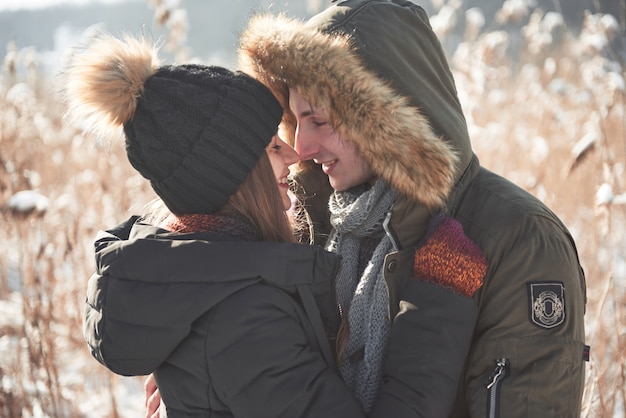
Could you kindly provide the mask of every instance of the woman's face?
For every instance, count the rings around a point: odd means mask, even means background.
[[[266,148],[266,151],[273,169],[280,195],[282,199],[284,210],[288,210],[291,206],[291,199],[288,193],[289,189],[288,178],[290,172],[289,170],[289,166],[299,161],[299,157],[295,150],[285,142],[276,133],[270,143]]]

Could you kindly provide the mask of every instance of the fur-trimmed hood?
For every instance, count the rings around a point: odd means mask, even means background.
[[[284,123],[286,139],[294,143],[295,119],[288,108],[288,89],[293,86],[313,105],[322,109],[328,114],[331,124],[342,137],[352,141],[377,174],[406,196],[432,208],[444,205],[452,187],[470,161],[472,153],[465,122],[452,77],[439,42],[431,29],[425,12],[417,6],[406,1],[350,0],[335,4],[306,23],[296,19],[264,14],[253,16],[241,38],[239,56],[240,69],[253,75],[269,86],[278,97],[285,110]]]

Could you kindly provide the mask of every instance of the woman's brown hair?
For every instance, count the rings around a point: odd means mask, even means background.
[[[258,229],[260,239],[264,241],[287,242],[295,241],[293,230],[286,212],[283,208],[283,203],[277,187],[277,182],[268,155],[264,153],[241,186],[229,199],[218,213],[225,214],[238,214]]]
[[[286,242],[296,242],[294,231],[294,222],[290,222],[287,212],[283,208],[283,203],[277,187],[277,182],[267,153],[263,153],[259,160],[235,194],[231,195],[227,203],[215,214],[232,215],[238,215],[255,227],[259,235],[259,239],[263,241]],[[157,199],[145,206],[147,214],[143,218],[146,222],[166,228],[176,216],[171,213],[160,199]]]

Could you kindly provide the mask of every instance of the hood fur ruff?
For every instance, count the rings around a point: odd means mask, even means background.
[[[288,108],[288,88],[293,87],[314,106],[322,109],[328,114],[331,125],[345,139],[353,142],[359,152],[371,166],[373,170],[401,193],[433,209],[442,207],[455,180],[455,165],[458,159],[453,150],[443,139],[435,135],[426,117],[386,83],[366,68],[352,48],[350,38],[340,34],[328,34],[307,26],[302,21],[282,16],[264,14],[253,17],[241,37],[239,53],[239,65],[241,70],[254,76],[267,85],[278,97],[285,110],[283,129],[286,139],[293,144],[295,132],[295,118]]]

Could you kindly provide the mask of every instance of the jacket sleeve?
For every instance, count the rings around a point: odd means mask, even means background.
[[[585,290],[584,275],[580,266],[573,241],[562,227],[546,217],[533,216],[503,231],[516,239],[502,240],[494,244],[491,268],[485,280],[486,285],[475,295],[481,310],[464,380],[465,392],[464,400],[472,417],[495,416],[505,417],[580,416],[581,401],[584,385],[584,328]],[[503,360],[504,369],[495,382],[499,360]]]
[[[487,269],[487,262],[480,248],[466,236],[460,223],[452,218],[439,214],[432,217],[426,234],[416,249],[388,255],[385,268],[392,309],[398,306],[399,310],[393,321],[383,374],[382,389],[371,416],[376,417],[394,416],[411,417],[445,418],[450,413],[471,342],[477,315],[477,308],[471,297],[482,285]],[[400,273],[392,274],[397,269]]]
[[[93,357],[101,363],[106,366],[101,350],[101,343],[103,331],[102,299],[106,291],[106,281],[103,281],[102,276],[97,274],[93,274],[88,283],[87,292],[87,296],[85,302],[83,314],[83,335]]]
[[[395,417],[426,417],[430,418],[447,417],[456,394],[459,380],[470,345],[477,309],[472,299],[460,295],[432,283],[414,279],[407,282],[400,303],[400,311],[393,322],[383,374],[383,380],[380,394],[369,416],[374,418]]]
[[[359,402],[345,385],[338,374],[330,369],[312,342],[312,331],[302,309],[293,298],[281,290],[270,286],[259,284],[236,293],[215,307],[208,323],[206,352],[209,370],[218,398],[238,417],[364,417],[365,415]]]

